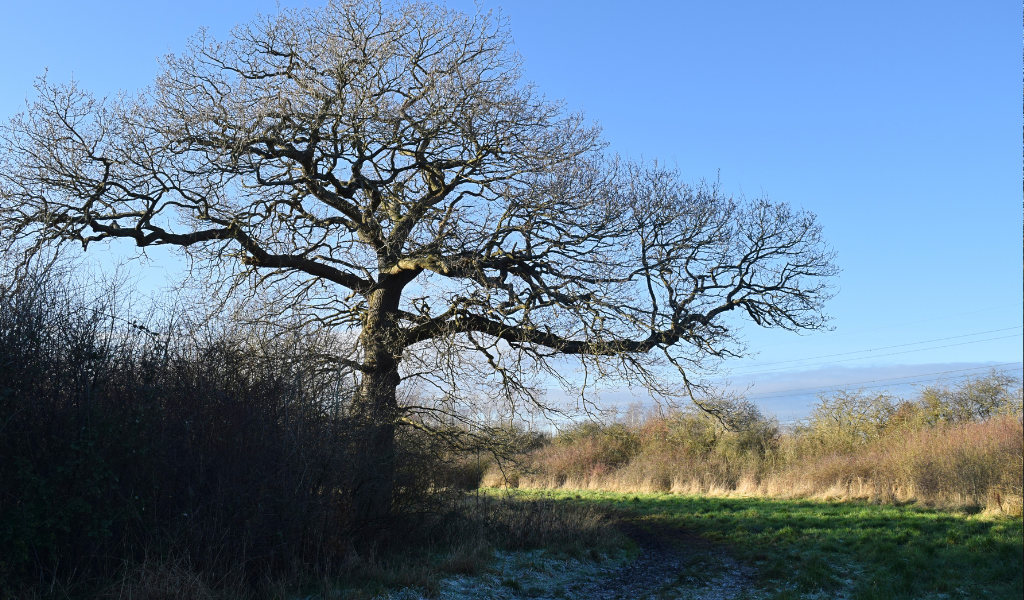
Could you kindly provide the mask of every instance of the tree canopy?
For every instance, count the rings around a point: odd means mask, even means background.
[[[589,378],[609,378],[665,390],[657,369],[668,365],[683,383],[697,381],[706,363],[741,353],[728,312],[741,313],[760,326],[799,330],[819,328],[835,265],[813,214],[764,199],[748,201],[727,196],[715,184],[686,184],[677,172],[655,163],[627,161],[609,153],[598,126],[543,96],[525,79],[506,24],[490,13],[465,14],[432,4],[336,0],[320,8],[285,10],[236,28],[224,42],[200,32],[182,54],[166,56],[154,84],[136,93],[99,100],[78,85],[39,81],[34,101],[0,131],[0,235],[7,251],[39,249],[68,242],[88,245],[122,238],[140,247],[175,246],[211,281],[236,289],[273,288],[288,307],[328,326],[359,333],[358,350],[340,360],[361,383],[356,405],[374,422],[393,423],[432,411],[456,417],[472,371],[492,383],[481,388],[511,401],[537,401],[536,382],[548,376],[573,386],[562,357],[573,357]],[[452,403],[399,406],[394,392],[400,381],[412,378],[433,386]]]

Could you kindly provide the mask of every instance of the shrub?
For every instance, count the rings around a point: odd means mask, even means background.
[[[138,324],[121,313],[114,293],[83,301],[66,279],[34,276],[0,285],[0,506],[0,598],[39,582],[60,582],[84,594],[124,571],[124,582],[181,580],[181,573],[202,573],[204,586],[227,576],[254,585],[298,569],[316,574],[335,568],[351,554],[352,428],[347,415],[349,383],[320,358],[337,354],[337,341],[325,332],[300,328],[278,336],[235,324],[203,329]],[[405,526],[426,508],[440,449],[413,429],[399,435],[399,471],[392,527]]]
[[[884,502],[913,501],[951,506],[978,507],[1019,515],[1024,494],[1020,378],[993,372],[986,376],[924,389],[918,397],[910,399],[850,390],[820,396],[809,417],[784,434],[776,420],[761,415],[752,405],[732,398],[707,405],[712,411],[689,410],[642,415],[631,409],[629,424],[587,423],[567,431],[531,454],[533,468],[519,476],[520,486],[726,494],[733,493],[870,499]]]
[[[805,450],[814,453],[828,453],[840,451],[848,451],[877,439],[884,431],[888,423],[898,411],[897,404],[894,398],[886,394],[869,394],[856,390],[843,390],[820,395],[809,416],[799,426],[799,433],[806,443]]]

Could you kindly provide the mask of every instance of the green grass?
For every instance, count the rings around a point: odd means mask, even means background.
[[[613,509],[647,527],[681,527],[700,535],[725,552],[756,569],[759,586],[776,598],[797,598],[807,594],[829,597],[840,592],[853,599],[930,598],[1020,598],[1024,587],[1024,542],[1021,519],[948,512],[914,506],[885,506],[847,502],[840,503],[756,498],[719,498],[665,494],[628,494],[605,492],[522,491],[523,498],[545,497],[571,503],[596,503]]]

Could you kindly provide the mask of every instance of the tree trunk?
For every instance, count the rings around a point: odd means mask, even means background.
[[[356,525],[360,538],[371,537],[386,525],[391,508],[395,473],[395,418],[397,414],[396,390],[399,380],[396,363],[393,368],[386,368],[364,375],[356,407],[356,423],[355,488],[353,492]]]
[[[398,412],[396,391],[401,379],[399,373],[402,345],[396,316],[402,285],[392,285],[376,290],[369,298],[368,312],[360,338],[365,369],[352,407],[356,428],[353,502],[355,513],[357,538],[359,545],[366,549],[386,526],[392,509],[396,458],[395,437]]]

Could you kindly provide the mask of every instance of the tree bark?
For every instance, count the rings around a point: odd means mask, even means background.
[[[362,380],[353,403],[353,412],[356,428],[355,478],[353,496],[353,503],[357,540],[365,548],[387,524],[393,501],[396,456],[395,439],[398,410],[396,391],[401,380],[399,368],[403,346],[397,316],[398,307],[404,282],[387,282],[369,295],[367,314],[360,337],[360,344],[364,355]]]

